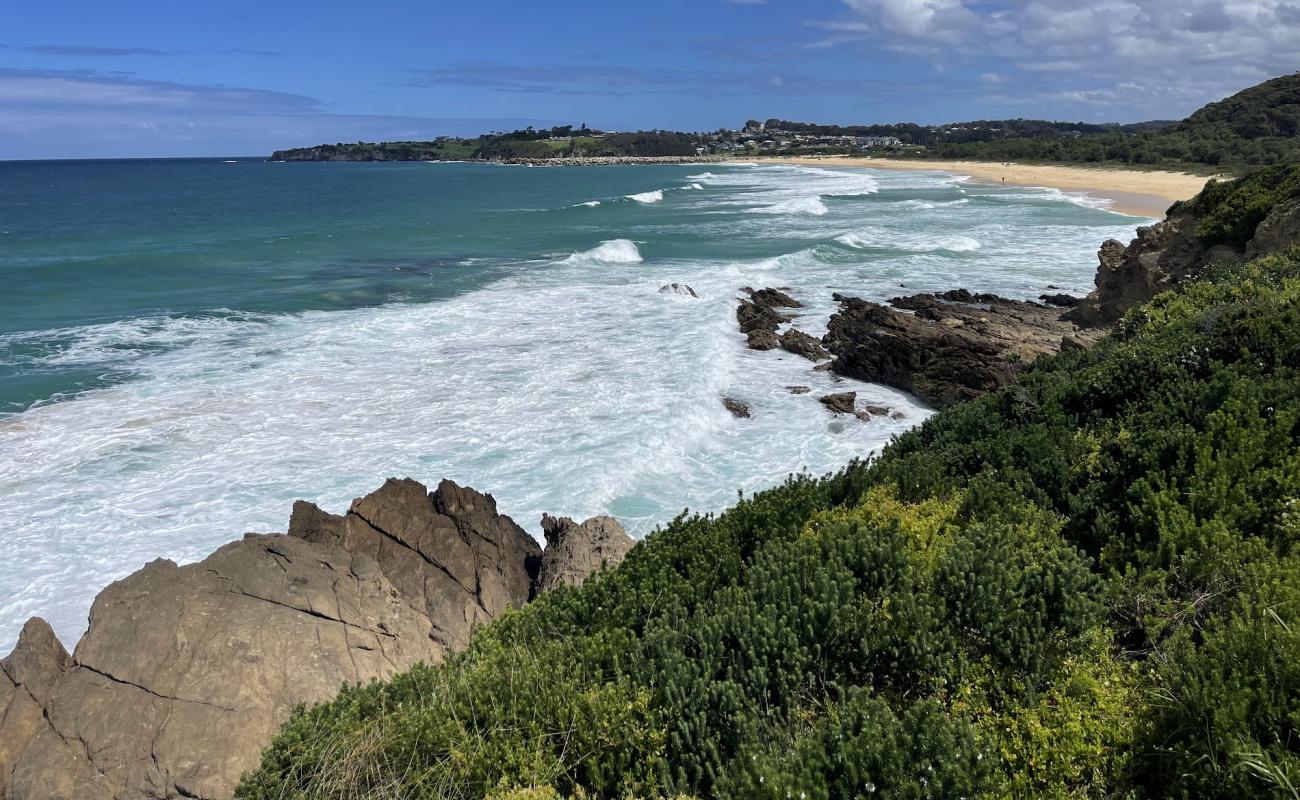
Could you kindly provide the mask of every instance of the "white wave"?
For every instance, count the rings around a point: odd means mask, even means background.
[[[685,179],[693,181],[702,181],[714,179],[716,177],[714,173],[708,172],[704,172],[693,175],[688,175]]]
[[[601,205],[601,201],[594,200],[576,204],[574,207],[595,207]]]
[[[881,249],[900,250],[920,253],[946,251],[951,252],[972,252],[980,249],[982,245],[978,239],[964,235],[955,235],[932,237],[905,232],[893,232],[876,229],[867,229],[862,231],[846,233],[835,237],[835,241],[855,249]]]
[[[688,190],[703,190],[704,188],[700,183],[696,182],[687,185],[681,188]]]
[[[644,204],[652,204],[662,201],[664,197],[664,193],[661,189],[647,192],[631,194],[624,196],[628,199]]]
[[[635,242],[625,239],[604,241],[599,245],[589,250],[575,253],[564,259],[562,263],[571,264],[587,264],[591,263],[606,264],[628,264],[641,263],[643,258]]]

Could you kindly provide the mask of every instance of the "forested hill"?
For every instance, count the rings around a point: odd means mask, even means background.
[[[628,157],[639,158],[696,156],[700,135],[665,131],[609,133],[584,127],[563,126],[550,129],[529,128],[512,132],[486,134],[473,138],[440,137],[434,140],[372,143],[361,142],[328,144],[276,151],[270,158],[274,161],[441,161],[450,160],[505,161],[546,159]]]
[[[429,141],[335,143],[276,151],[270,158],[276,161],[430,161],[461,160],[511,162],[624,158],[713,158],[730,155],[839,155],[869,151],[873,155],[1005,161],[1033,161],[1199,168],[1209,173],[1226,169],[1244,172],[1256,167],[1300,161],[1300,77],[1299,73],[1270,80],[1203,108],[1184,120],[1102,124],[1020,119],[970,121],[940,125],[906,123],[862,125],[824,125],[776,119],[747,121],[742,129],[695,133],[665,131],[609,132],[571,126],[492,133],[473,138],[442,137]]]
[[[945,159],[976,159],[1010,161],[1042,161],[1181,166],[1190,165],[1235,168],[1245,168],[1300,161],[1300,73],[1273,79],[1206,106],[1177,124],[1153,130],[1123,130],[1066,133],[1048,130],[1029,136],[1014,135],[978,142],[966,142],[950,139],[927,146],[920,154]]]
[[[878,460],[821,480],[802,478],[743,500],[720,516],[681,516],[634,548],[620,567],[576,588],[555,591],[479,629],[468,650],[435,667],[419,667],[387,683],[347,688],[331,703],[295,713],[237,793],[246,800],[377,797],[554,800],[561,797],[868,798],[1295,798],[1300,772],[1300,246],[1217,269],[1130,312],[1098,345],[1044,357],[1005,389],[945,410],[895,441]],[[1300,238],[1300,167],[1279,167],[1234,183],[1213,183],[1190,205],[1205,243],[1247,241],[1246,258]]]

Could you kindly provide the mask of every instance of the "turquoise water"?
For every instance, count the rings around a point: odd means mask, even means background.
[[[881,299],[906,291],[962,287],[1032,298],[1052,285],[1079,292],[1089,288],[1100,241],[1128,237],[1139,220],[1111,213],[1089,198],[1045,190],[980,186],[945,174],[741,165],[529,169],[465,164],[288,164],[205,161],[0,163],[0,449],[0,518],[7,519],[6,558],[0,566],[0,646],[33,614],[45,615],[69,643],[80,632],[94,592],[157,556],[192,561],[246,530],[283,530],[291,500],[305,497],[336,511],[392,474],[434,482],[446,476],[495,494],[503,510],[534,531],[541,513],[614,514],[639,536],[688,507],[714,511],[797,470],[827,471],[873,451],[929,412],[902,393],[813,373],[801,358],[746,350],[731,315],[741,286],[783,285],[809,304],[795,325],[818,336],[824,331],[834,291]],[[830,417],[814,398],[833,387],[893,406],[905,419],[847,423]],[[755,418],[736,421],[721,407],[723,394],[749,402]],[[658,287],[673,280],[694,286],[700,299],[661,294]],[[811,395],[789,395],[792,383],[812,386]]]

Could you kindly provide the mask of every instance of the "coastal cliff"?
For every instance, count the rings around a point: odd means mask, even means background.
[[[10,800],[169,798],[229,798],[241,775],[257,765],[260,752],[296,706],[332,699],[343,685],[387,679],[420,663],[436,663],[468,644],[473,629],[559,584],[578,584],[595,571],[619,563],[634,544],[614,519],[548,521],[546,552],[509,517],[499,514],[492,497],[444,480],[432,494],[413,480],[389,480],[381,489],[355,501],[345,515],[333,515],[305,502],[295,503],[287,534],[249,534],[190,566],[159,560],[103,590],[91,609],[89,629],[69,656],[43,619],[29,620],[11,656],[0,662],[0,797]]]

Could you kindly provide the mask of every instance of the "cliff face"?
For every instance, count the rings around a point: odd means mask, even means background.
[[[331,515],[308,503],[295,503],[288,535],[248,535],[190,566],[159,560],[102,591],[93,605],[88,631],[69,657],[44,620],[30,620],[12,654],[0,663],[0,797],[12,800],[229,797],[241,774],[257,764],[261,750],[297,704],[330,700],[342,684],[389,678],[419,662],[434,663],[467,644],[473,626],[529,601],[538,591],[543,551],[512,519],[497,512],[493,497],[444,481],[433,494],[412,480],[391,480],[375,492],[355,501],[345,515]],[[564,551],[549,553],[551,571],[577,583],[601,565],[618,563],[633,544],[615,521],[604,517],[578,526],[602,532],[596,558],[583,537],[566,537]]]

